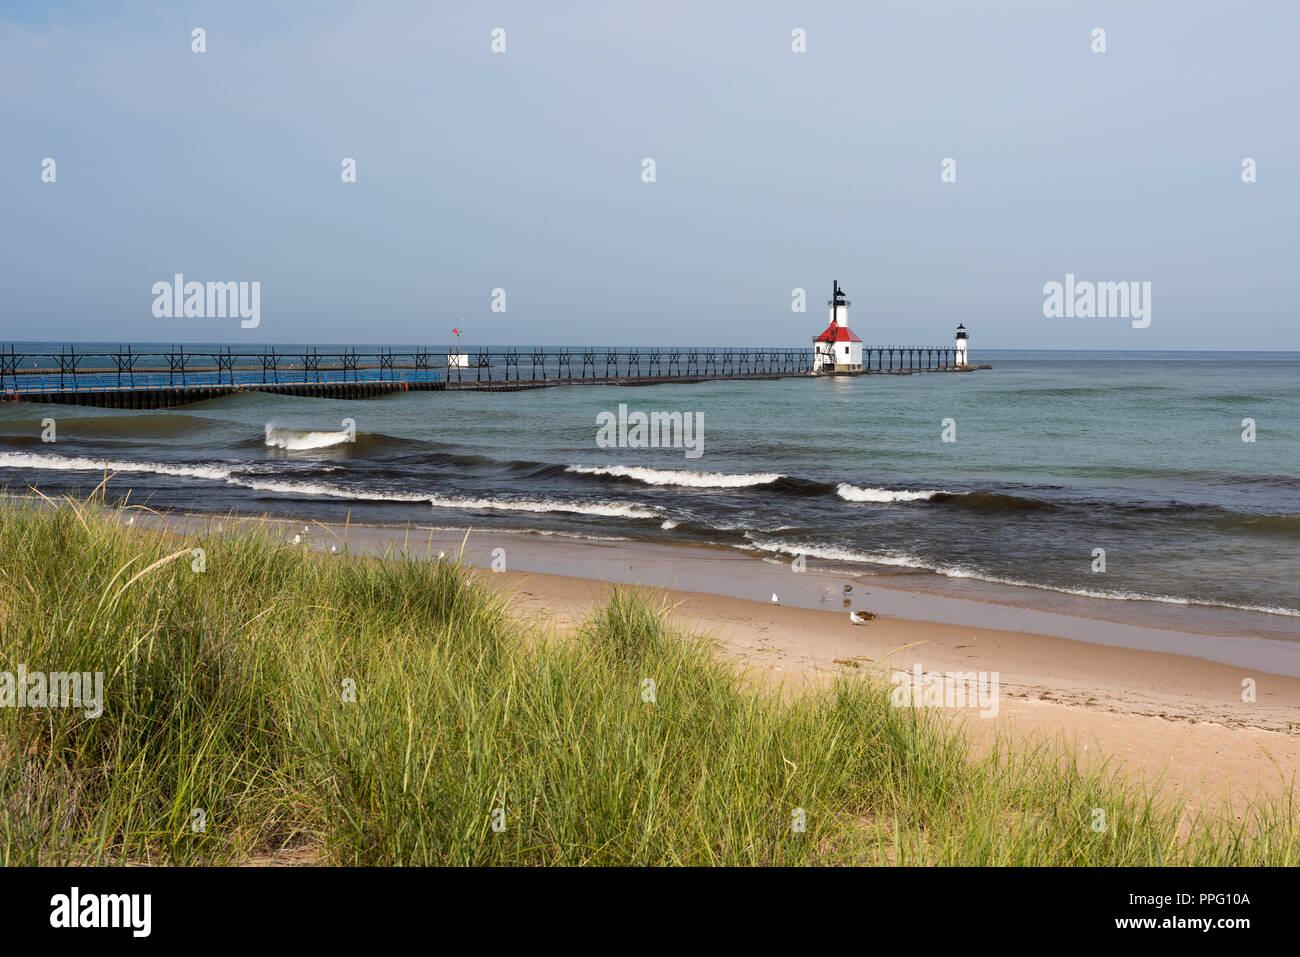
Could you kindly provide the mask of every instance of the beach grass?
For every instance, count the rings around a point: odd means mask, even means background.
[[[143,532],[101,499],[53,502],[0,498],[0,670],[105,672],[102,716],[70,708],[0,707],[0,863],[23,864],[209,864],[265,862],[291,851],[314,863],[356,865],[765,865],[852,864],[1074,865],[1297,864],[1300,844],[1293,807],[1265,800],[1243,816],[1202,814],[1197,820],[1099,768],[1083,769],[1068,750],[999,746],[979,755],[933,711],[892,707],[888,687],[865,672],[842,676],[826,687],[784,694],[737,671],[704,637],[678,633],[669,612],[634,591],[620,590],[570,635],[511,616],[505,596],[456,562],[421,553],[365,559],[295,547],[272,525],[200,534]]]

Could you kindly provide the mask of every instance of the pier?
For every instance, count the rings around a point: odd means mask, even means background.
[[[186,350],[184,346],[169,346],[166,351],[133,351],[129,346],[112,351],[78,351],[67,345],[57,352],[18,351],[12,346],[0,353],[0,397],[5,400],[137,409],[165,408],[207,400],[243,391],[334,398],[364,398],[404,391],[513,391],[569,385],[645,386],[670,382],[689,383],[729,379],[768,379],[835,374],[814,371],[814,354],[806,349],[716,348],[498,348],[419,347],[409,350],[345,348],[322,352],[315,348],[237,352],[231,348]],[[961,365],[954,347],[900,346],[862,347],[863,365],[851,374],[910,374],[926,372],[956,372],[988,367]]]

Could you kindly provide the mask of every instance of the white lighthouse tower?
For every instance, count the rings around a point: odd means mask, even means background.
[[[966,329],[963,324],[959,324],[954,337],[956,342],[955,366],[960,367],[964,367],[968,365],[968,348],[967,346],[968,338]]]
[[[835,373],[862,372],[862,340],[847,327],[847,310],[850,303],[837,281],[833,282],[833,298],[828,303],[830,310],[830,323],[826,330],[814,339],[814,372]]]

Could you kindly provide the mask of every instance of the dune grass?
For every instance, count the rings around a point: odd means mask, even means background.
[[[996,864],[1000,865],[1295,864],[1300,858],[1293,808],[1264,803],[1239,822],[1225,816],[1179,824],[1178,812],[1052,750],[1005,749],[976,759],[961,738],[929,712],[891,707],[887,687],[855,673],[820,691],[780,696],[739,674],[702,639],[676,633],[665,610],[620,590],[571,637],[545,633],[510,617],[502,596],[450,560],[371,560],[307,552],[264,530],[166,536],[123,527],[121,514],[97,501],[48,504],[0,498],[0,670],[105,672],[104,714],[94,719],[72,709],[0,708],[0,862],[7,864],[128,863],[239,863],[302,847],[319,863],[372,865],[593,864]],[[1099,807],[1109,824],[1101,834],[1091,828]],[[206,550],[206,568],[196,571],[194,547]]]

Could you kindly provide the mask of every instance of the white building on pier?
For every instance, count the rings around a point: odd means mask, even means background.
[[[862,340],[847,326],[847,310],[850,302],[835,280],[832,300],[827,303],[830,308],[830,323],[826,330],[814,339],[813,371],[825,373],[846,373],[862,371]]]

